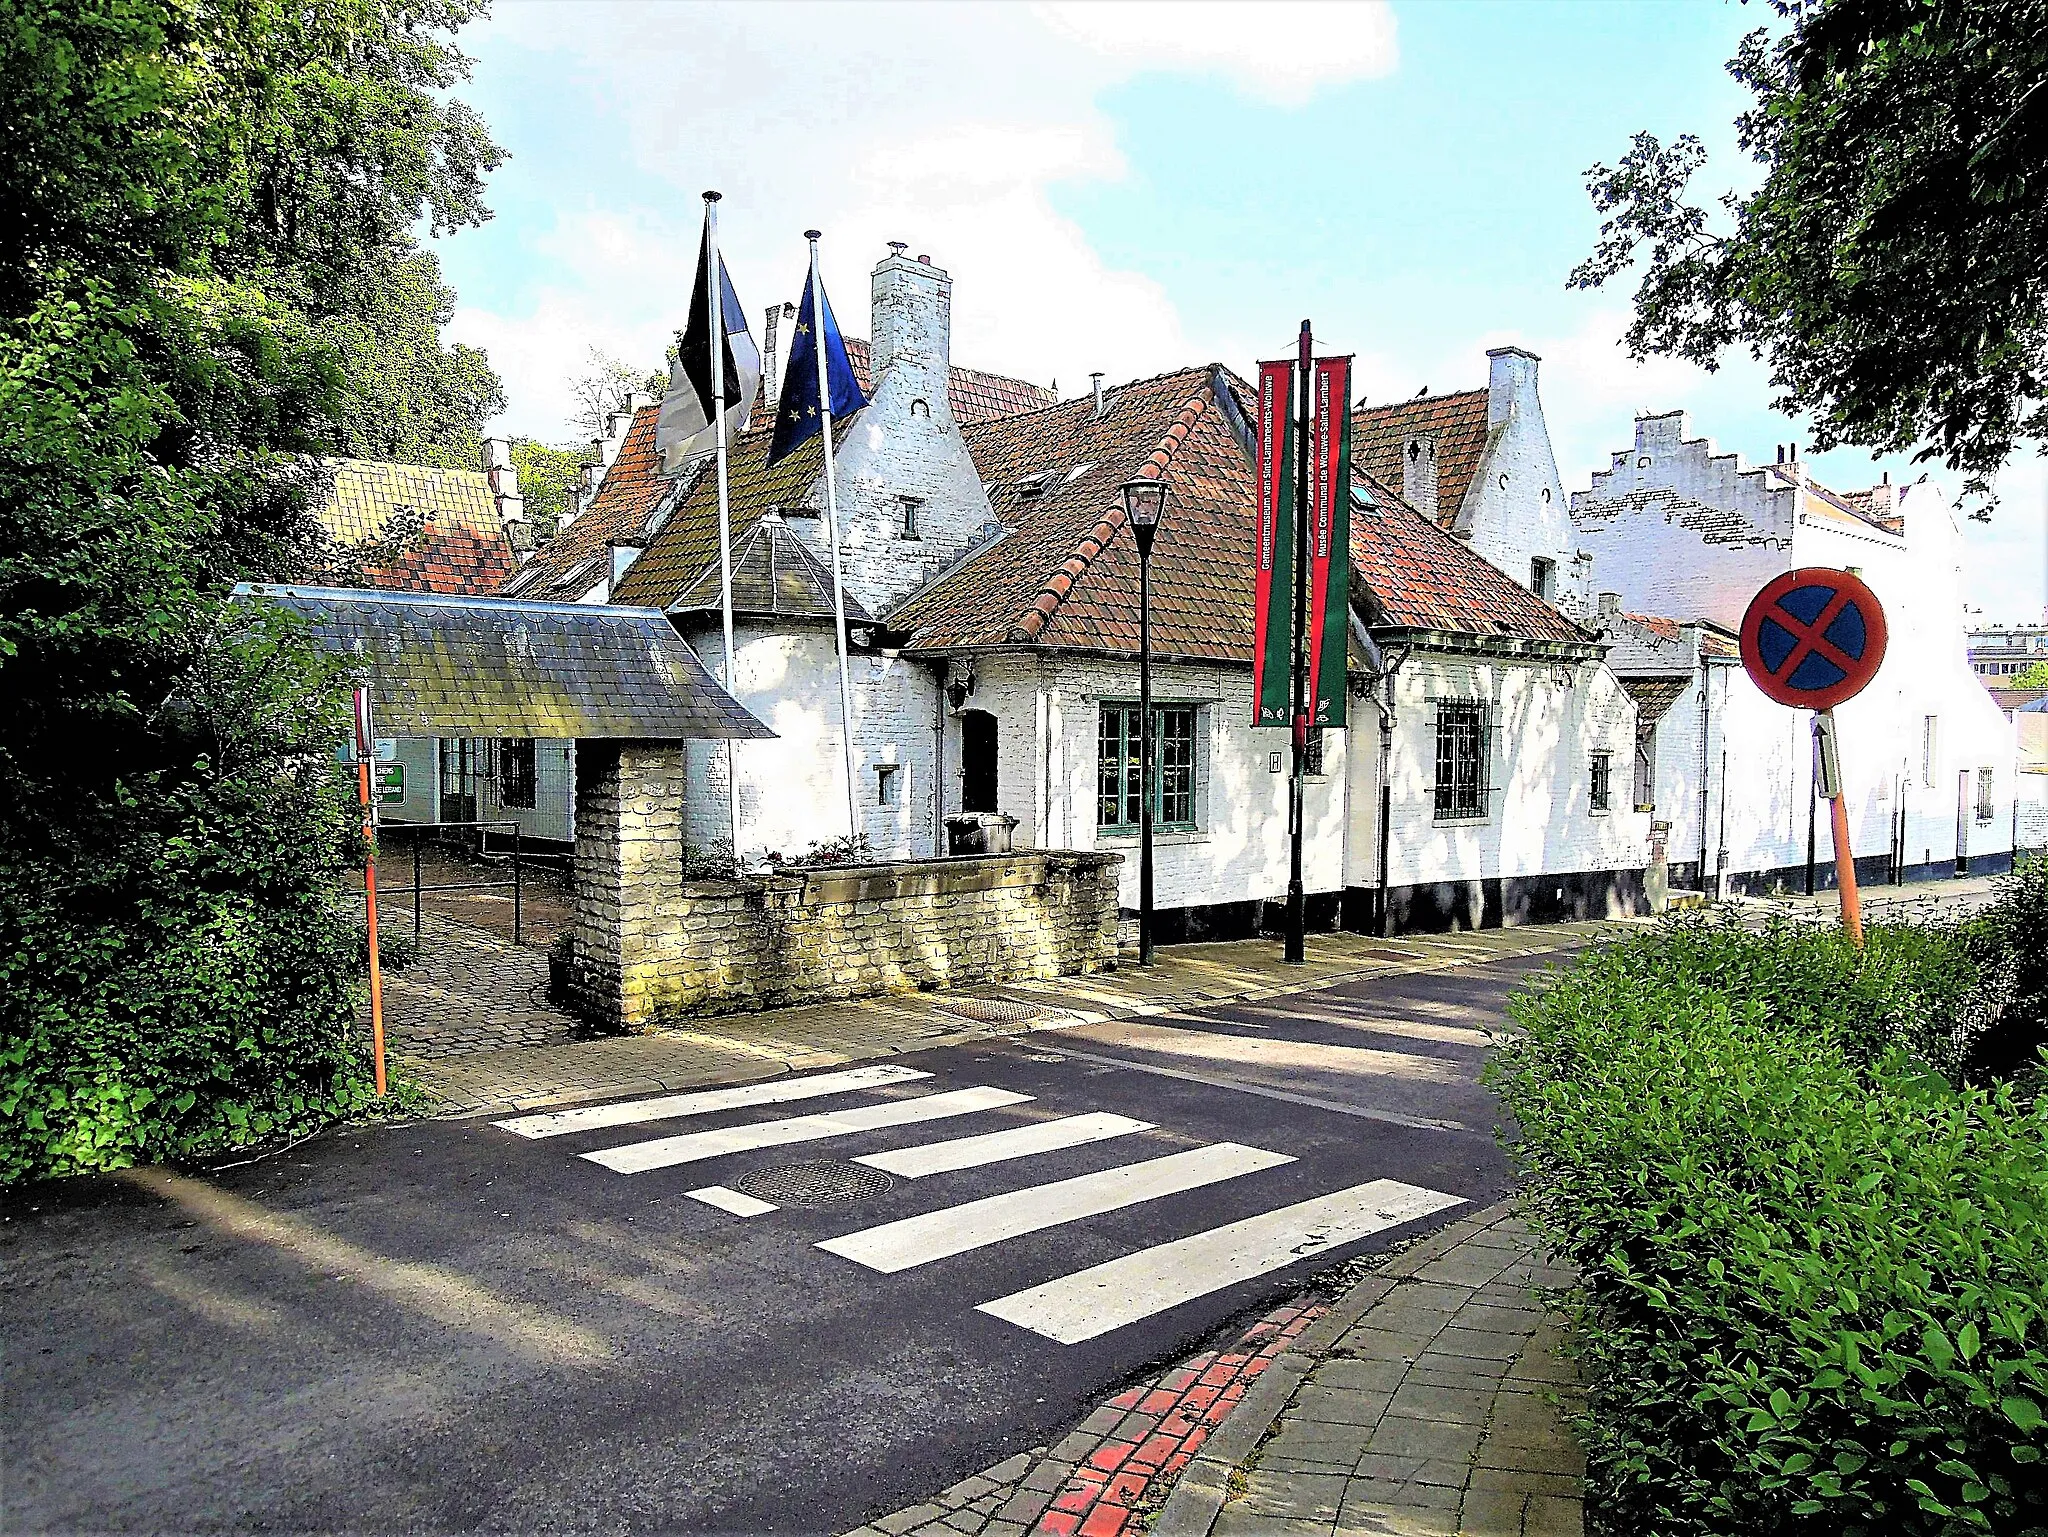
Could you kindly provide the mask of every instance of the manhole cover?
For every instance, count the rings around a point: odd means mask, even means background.
[[[949,1011],[978,1022],[997,1024],[1020,1024],[1036,1020],[1048,1012],[1044,1006],[1007,1000],[964,997],[947,999],[941,1006]]]
[[[893,1187],[894,1180],[885,1173],[859,1165],[830,1161],[813,1161],[748,1172],[733,1181],[733,1187],[750,1196],[780,1205],[804,1208],[829,1208],[847,1205],[885,1192]]]

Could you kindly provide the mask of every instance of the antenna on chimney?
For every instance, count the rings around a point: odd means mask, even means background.
[[[889,241],[888,244],[892,258],[900,258],[907,247],[907,243],[900,241]]]

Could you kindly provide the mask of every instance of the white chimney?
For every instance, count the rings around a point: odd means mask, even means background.
[[[1488,426],[1493,427],[1505,421],[1519,409],[1525,413],[1540,410],[1537,392],[1537,378],[1540,359],[1538,355],[1516,346],[1489,349]]]
[[[1598,612],[1602,618],[1611,618],[1619,614],[1620,593],[1611,592],[1601,592],[1598,596]]]
[[[1093,410],[1094,419],[1100,420],[1105,412],[1105,406],[1102,382],[1104,375],[1100,370],[1090,374],[1092,388]]]
[[[931,265],[928,257],[913,261],[904,257],[901,243],[891,242],[891,254],[878,264],[872,275],[873,335],[871,346],[870,395],[877,393],[886,375],[901,375],[896,388],[925,403],[926,410],[934,419],[942,412],[950,416],[948,392],[949,372],[951,282],[947,273]]]

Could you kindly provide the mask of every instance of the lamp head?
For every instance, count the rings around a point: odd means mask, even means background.
[[[1161,479],[1140,477],[1126,483],[1121,487],[1128,519],[1132,526],[1141,559],[1149,558],[1154,537],[1163,519],[1167,488]]]

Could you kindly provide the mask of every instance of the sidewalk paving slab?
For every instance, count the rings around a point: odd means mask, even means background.
[[[1451,1226],[1366,1278],[1280,1356],[1184,1471],[1150,1529],[1153,1537],[1261,1537],[1282,1533],[1403,1537],[1574,1537],[1583,1532],[1583,1458],[1566,1425],[1578,1395],[1559,1326],[1540,1293],[1570,1283],[1570,1272],[1547,1263],[1507,1202]]]
[[[385,979],[385,1020],[393,1059],[444,1116],[503,1114],[622,1094],[675,1092],[1040,1031],[1288,996],[1379,975],[1413,974],[1562,951],[1636,929],[1634,921],[1605,921],[1386,939],[1345,933],[1310,935],[1307,963],[1289,967],[1271,938],[1169,947],[1150,970],[1126,962],[1105,973],[906,994],[684,1021],[632,1035],[590,1038],[569,1016],[546,1003],[546,957],[452,920],[433,916],[427,952],[418,963]]]

